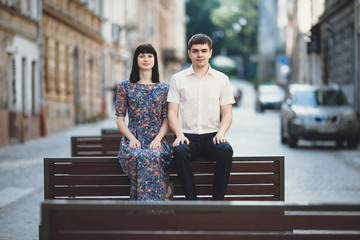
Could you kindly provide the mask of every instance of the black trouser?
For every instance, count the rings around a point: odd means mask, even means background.
[[[184,134],[189,140],[191,144],[181,144],[174,148],[173,152],[177,173],[182,187],[188,200],[196,200],[197,196],[195,186],[194,173],[191,164],[191,162],[200,157],[203,157],[211,161],[216,161],[213,184],[213,200],[223,200],[226,192],[229,177],[232,165],[232,161],[233,149],[229,143],[213,144],[213,138],[217,133],[211,133],[207,134]]]

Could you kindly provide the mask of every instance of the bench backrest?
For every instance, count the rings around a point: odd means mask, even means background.
[[[101,135],[104,136],[111,136],[115,135],[116,136],[120,136],[122,135],[119,130],[120,129],[114,128],[109,128],[105,129],[101,129]]]
[[[226,239],[269,240],[283,240],[287,239],[298,240],[311,240],[315,239],[338,240],[360,239],[360,204],[290,204],[283,202],[272,203],[268,202],[232,202],[210,201],[177,201],[155,202],[119,201],[63,201],[55,200],[42,202],[41,211],[40,240],[51,239],[135,239],[141,240],[170,239],[180,240],[185,239],[200,239],[213,240]]]
[[[101,136],[71,136],[71,156],[74,157],[116,157],[119,151],[121,138],[122,136],[118,130],[119,134],[115,134],[111,135],[112,134]],[[167,137],[170,142],[173,142],[174,137],[174,133],[167,133]]]
[[[115,135],[111,136],[71,136],[71,156],[74,157],[114,157],[118,155],[119,150],[120,146],[121,136],[119,135]]]
[[[123,172],[117,158],[44,158],[44,199],[129,199],[129,179]],[[280,156],[252,156],[250,157],[233,157],[233,164],[225,199],[228,200],[259,200],[284,201],[284,157]],[[215,162],[203,161],[193,162],[197,192],[200,199],[211,199],[212,190],[213,174],[215,166]],[[170,179],[174,184],[174,195],[173,199],[184,199],[184,194],[179,183],[176,172],[172,166]]]

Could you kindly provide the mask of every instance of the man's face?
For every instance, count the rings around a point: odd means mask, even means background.
[[[212,55],[212,51],[209,47],[209,45],[205,43],[206,44],[196,44],[192,45],[190,50],[188,50],[188,54],[190,59],[191,59],[192,63],[195,68],[201,68],[207,66],[208,66],[209,59],[210,59]]]

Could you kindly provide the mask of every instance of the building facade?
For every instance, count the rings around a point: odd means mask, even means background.
[[[43,87],[45,107],[47,132],[52,133],[79,123],[94,121],[103,117],[103,96],[102,91],[103,87],[102,76],[102,53],[103,39],[101,35],[101,29],[102,21],[100,11],[101,1],[49,0],[44,0],[42,21],[43,27],[43,62]]]
[[[40,63],[39,43],[41,38],[39,31],[41,11],[37,0],[2,0],[0,3],[0,146],[6,145],[13,142],[21,142],[41,136],[40,122],[41,120],[40,113],[41,80],[39,75]]]
[[[114,114],[114,93],[119,82],[128,79],[131,71],[133,52],[140,43],[151,43],[158,52],[161,81],[170,82],[171,75],[180,69],[186,62],[185,0],[16,0],[0,0],[0,9],[0,146],[15,142],[19,142],[53,133],[78,124],[100,120]]]
[[[288,15],[291,16],[291,31],[293,34],[293,39],[285,44],[292,47],[289,53],[291,57],[291,82],[298,83],[305,83],[317,85],[326,84],[334,84],[340,86],[345,93],[349,102],[354,106],[358,113],[360,113],[360,100],[359,96],[360,88],[359,64],[360,48],[360,22],[359,18],[360,10],[360,0],[287,0],[295,5]],[[310,20],[310,25],[306,24],[306,27],[300,27]]]
[[[110,116],[114,114],[114,95],[118,84],[122,81],[128,79],[131,70],[134,50],[139,44],[146,43],[152,44],[158,53],[160,80],[166,82],[170,82],[171,76],[183,66],[186,60],[185,17],[185,0],[174,1],[168,0],[104,0],[103,16],[105,20],[103,24],[103,36],[105,40],[104,47],[104,73],[103,77],[105,86],[106,110],[107,115]]]
[[[319,21],[320,35],[321,53],[323,64],[323,82],[326,84],[337,84],[343,89],[349,101],[359,109],[358,96],[359,88],[358,90],[359,77],[358,73],[359,63],[359,54],[358,50],[359,42],[359,30],[357,17],[359,9],[359,0],[325,0],[325,11]]]

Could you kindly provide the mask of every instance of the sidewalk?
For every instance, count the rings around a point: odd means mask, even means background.
[[[0,240],[27,240],[38,239],[38,226],[40,222],[40,204],[43,199],[43,158],[48,157],[70,157],[70,136],[101,135],[101,128],[116,128],[115,117],[96,123],[82,124],[48,136],[44,138],[37,139],[26,142],[22,144],[11,145],[0,148]]]

